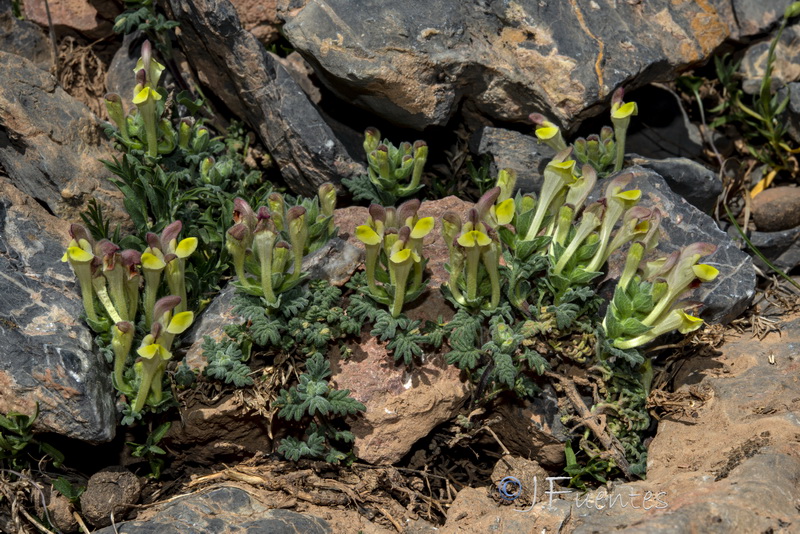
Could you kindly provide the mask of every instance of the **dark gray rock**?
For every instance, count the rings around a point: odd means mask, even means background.
[[[664,178],[672,191],[679,195],[692,205],[707,214],[712,212],[719,196],[722,192],[722,184],[716,173],[696,162],[685,158],[654,159],[638,157],[634,155],[628,158],[634,164],[654,171]]]
[[[18,19],[12,15],[11,0],[0,0],[0,51],[11,53],[26,58],[43,70],[49,70],[52,65],[52,47],[46,33],[37,25],[29,21]]]
[[[365,172],[363,166],[354,162],[332,130],[290,74],[275,58],[268,54],[261,43],[250,33],[243,29],[235,10],[228,0],[169,0],[173,20],[180,21],[181,31],[178,39],[187,57],[191,59],[201,81],[235,114],[244,120],[255,130],[275,161],[290,188],[296,193],[310,196],[316,193],[318,186],[327,181],[339,183],[342,177]]]
[[[788,84],[785,90],[787,90],[790,100],[784,117],[788,127],[787,132],[796,143],[800,143],[800,82],[794,82]]]
[[[496,176],[499,170],[509,168],[517,171],[517,188],[524,192],[538,192],[541,187],[543,172],[547,164],[555,156],[555,151],[548,146],[539,142],[535,137],[527,135],[511,130],[486,126],[482,128],[475,133],[470,140],[470,151],[477,156],[489,155],[492,160],[492,175]]]
[[[106,72],[106,88],[108,93],[115,93],[120,95],[127,108],[131,106],[130,101],[134,93],[134,88],[136,84],[135,76],[133,75],[134,69],[140,55],[140,47],[142,39],[138,32],[125,35],[122,45],[115,54]],[[164,75],[169,75],[166,71]]]
[[[713,219],[700,211],[672,191],[663,178],[652,170],[635,166],[623,170],[634,175],[628,189],[641,189],[642,197],[639,204],[646,207],[656,207],[665,215],[662,221],[658,250],[660,254],[666,255],[687,245],[697,242],[707,242],[717,245],[717,250],[713,255],[703,258],[703,262],[714,266],[721,272],[715,280],[701,285],[690,298],[704,303],[702,317],[708,322],[724,324],[734,319],[748,307],[755,294],[756,277],[752,259],[737,247],[727,234],[720,230]],[[620,272],[624,256],[612,255],[609,272]],[[595,199],[602,195],[607,180],[598,183],[592,195]]]
[[[58,87],[54,78],[28,60],[12,54],[0,52],[0,165],[6,172],[14,186],[43,204],[50,212],[67,220],[76,221],[90,199],[94,198],[104,206],[107,215],[114,222],[126,220],[119,191],[104,178],[109,174],[99,159],[112,159],[114,152],[109,143],[105,142],[99,120],[85,106]]]
[[[568,127],[601,111],[614,89],[621,85],[637,87],[657,79],[673,79],[677,70],[706,59],[731,33],[736,18],[719,12],[709,3],[657,1],[616,3],[614,9],[595,3],[521,1],[517,2],[473,2],[412,0],[397,4],[373,0],[355,3],[347,0],[297,2],[285,0],[279,4],[279,11],[287,21],[283,29],[288,39],[309,60],[324,83],[343,98],[393,123],[418,129],[447,123],[465,99],[472,101],[481,112],[496,120],[523,121],[533,111],[543,112]]]
[[[103,358],[93,352],[92,334],[80,319],[83,311],[76,280],[68,264],[60,261],[69,240],[63,222],[51,217],[31,198],[18,191],[4,178],[0,178],[0,306],[0,404],[0,414],[13,410],[32,415],[38,402],[41,412],[35,424],[35,430],[54,432],[71,437],[96,442],[110,441],[114,436],[116,427],[113,389],[111,384],[109,367]]]
[[[769,260],[777,267],[785,271],[789,271],[800,265],[800,227],[778,232],[763,232],[753,231],[748,236],[752,244]],[[743,241],[736,230],[732,226],[728,232],[734,240]],[[768,269],[767,265],[755,255],[752,261],[762,269]],[[743,247],[747,246],[742,243]]]
[[[633,120],[626,139],[626,151],[654,159],[661,159],[678,157],[697,158],[703,154],[703,140],[699,128],[691,122],[678,95],[665,87],[656,84],[652,84],[628,96],[626,100],[635,101],[638,107],[638,116]],[[606,122],[611,125],[610,117]]]
[[[165,504],[157,505],[155,512],[148,521],[129,521],[99,530],[96,534],[234,534],[294,534],[299,532],[310,534],[330,534],[332,530],[326,521],[318,517],[280,509],[269,509],[242,489],[224,486],[179,498]]]

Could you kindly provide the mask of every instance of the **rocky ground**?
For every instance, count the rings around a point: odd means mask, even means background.
[[[146,477],[152,466],[131,454],[126,442],[143,443],[149,429],[121,427],[106,364],[81,319],[81,299],[70,267],[58,261],[69,239],[67,229],[94,199],[126,232],[133,226],[102,162],[118,155],[102,130],[104,93],[132,94],[141,35],[117,36],[112,30],[121,2],[50,1],[51,37],[43,0],[0,1],[0,361],[0,414],[39,412],[31,443],[51,443],[67,455],[64,467],[0,464],[0,531],[5,532],[363,532],[793,532],[800,528],[800,309],[797,290],[748,253],[721,206],[733,205],[751,240],[774,265],[792,274],[800,262],[800,194],[786,172],[753,200],[746,192],[763,177],[735,131],[707,128],[687,93],[675,93],[678,74],[708,71],[712,56],[731,50],[741,56],[744,87],[758,88],[759,66],[787,2],[624,2],[614,9],[594,3],[408,2],[355,8],[353,2],[166,0],[159,8],[178,23],[171,87],[197,83],[215,106],[220,128],[236,117],[252,131],[251,165],[297,194],[313,194],[321,183],[364,173],[360,131],[372,124],[391,134],[428,139],[435,156],[424,180],[444,198],[422,204],[422,217],[465,208],[468,184],[464,158],[518,171],[521,191],[537,191],[552,150],[537,142],[526,116],[533,111],[545,113],[571,135],[593,130],[596,115],[606,116],[612,90],[623,84],[639,105],[640,118],[629,135],[627,161],[645,205],[665,212],[662,247],[667,253],[695,240],[716,243],[714,261],[723,275],[693,296],[704,303],[705,329],[652,349],[659,366],[647,404],[654,419],[645,480],[613,480],[582,492],[567,487],[563,476],[565,429],[559,418],[556,385],[534,402],[475,405],[472,385],[436,351],[411,370],[390,364],[386,346],[367,334],[329,355],[335,386],[350,389],[368,411],[351,423],[356,461],[343,467],[313,461],[287,462],[274,449],[287,430],[274,423],[270,401],[289,376],[268,375],[257,387],[238,389],[207,381],[181,394],[163,445],[167,460],[159,480]],[[335,217],[341,235],[304,262],[304,269],[340,287],[362,266],[363,248],[353,235],[367,212],[345,198]],[[789,143],[800,142],[800,76],[795,39],[800,25],[787,26],[774,72],[790,99],[784,116]],[[190,369],[203,368],[202,336],[222,337],[224,326],[241,320],[232,310],[230,285],[209,304],[180,349]],[[447,248],[438,232],[426,238],[432,289],[408,316],[437,321],[454,313],[437,290],[446,278]],[[71,500],[51,487],[59,476],[86,490]],[[512,500],[501,496],[503,487],[522,490]]]

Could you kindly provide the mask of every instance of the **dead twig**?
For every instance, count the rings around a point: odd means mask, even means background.
[[[545,372],[546,376],[557,381],[561,386],[570,402],[578,413],[584,426],[588,428],[601,444],[615,460],[617,466],[629,480],[631,478],[630,467],[625,455],[623,447],[615,437],[607,431],[604,425],[598,421],[598,415],[592,413],[587,407],[571,381],[553,372]]]

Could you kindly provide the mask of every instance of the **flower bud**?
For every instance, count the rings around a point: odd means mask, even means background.
[[[267,200],[267,204],[272,215],[274,224],[279,231],[285,230],[284,218],[286,211],[284,198],[280,193],[274,192],[268,195]]]
[[[327,217],[333,215],[336,205],[336,191],[334,186],[331,182],[327,182],[320,185],[318,192],[320,203],[320,209],[323,215]]]
[[[373,127],[370,127],[365,130],[364,135],[365,137],[363,145],[366,154],[370,154],[372,152],[377,148],[380,143],[380,134],[379,130]]]
[[[199,127],[195,133],[194,139],[192,143],[192,149],[195,153],[199,153],[204,152],[207,148],[209,144],[210,140],[210,135],[208,129],[204,127]]]
[[[418,211],[420,207],[421,203],[418,199],[412,199],[403,203],[397,210],[397,218],[398,224],[412,226],[416,221]]]
[[[179,126],[179,146],[184,149],[187,149],[189,145],[189,142],[194,125],[195,121],[192,117],[185,117],[180,120]]]
[[[501,189],[500,195],[497,199],[498,202],[501,202],[512,197],[517,178],[517,174],[515,170],[511,169],[503,169],[499,171],[496,185]]]
[[[243,199],[238,197],[234,199],[233,206],[233,218],[235,223],[243,223],[252,231],[254,230],[257,222],[257,218],[255,213],[249,204]]]

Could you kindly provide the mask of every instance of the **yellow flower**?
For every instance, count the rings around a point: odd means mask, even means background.
[[[184,238],[176,247],[175,250],[175,254],[180,258],[184,259],[190,256],[196,249],[198,245],[198,239],[195,237]]]
[[[698,329],[702,326],[704,321],[697,317],[691,315],[682,310],[676,310],[672,313],[677,313],[681,319],[681,324],[678,328],[680,333],[685,334],[692,332]]]
[[[151,100],[156,102],[162,98],[160,94],[156,91],[149,85],[147,85],[137,92],[132,101],[133,104],[138,105],[145,103]]]
[[[543,141],[555,138],[559,132],[559,128],[552,123],[546,121],[540,126],[536,128],[535,133],[538,138]]]
[[[472,230],[463,233],[458,237],[457,241],[461,246],[469,248],[478,246],[482,247],[487,246],[492,242],[491,238],[483,232],[476,230]]]
[[[154,254],[150,252],[144,252],[141,257],[141,260],[143,268],[149,270],[159,271],[165,268],[165,264],[163,260]]]
[[[420,239],[426,236],[431,232],[434,227],[434,217],[425,217],[418,220],[414,226],[410,234],[410,238],[415,239]]]
[[[708,282],[713,280],[719,275],[719,270],[712,266],[707,264],[696,264],[692,266],[693,272],[697,278],[704,282]]]
[[[407,248],[403,248],[396,251],[390,256],[390,261],[396,264],[401,264],[411,259],[415,262],[420,262],[421,258],[414,250]]]
[[[190,327],[194,318],[194,313],[190,311],[186,311],[175,314],[172,318],[166,330],[168,333],[177,335],[182,333]]]
[[[623,191],[614,193],[614,197],[615,197],[621,200],[630,202],[634,201],[638,201],[641,197],[641,190],[635,189],[633,190]]]
[[[152,343],[150,344],[141,346],[137,351],[137,354],[143,358],[150,360],[156,357],[166,360],[170,359],[171,353],[168,351],[161,345],[157,343]]]
[[[356,237],[362,242],[366,245],[374,246],[380,244],[382,240],[381,236],[371,227],[367,225],[361,225],[356,228]]]
[[[611,115],[612,119],[624,119],[628,118],[632,116],[638,115],[638,107],[636,102],[628,102],[620,105],[616,104],[612,106]]]
[[[494,207],[495,215],[498,223],[502,225],[509,224],[512,222],[515,211],[515,204],[513,198],[508,198]]]

